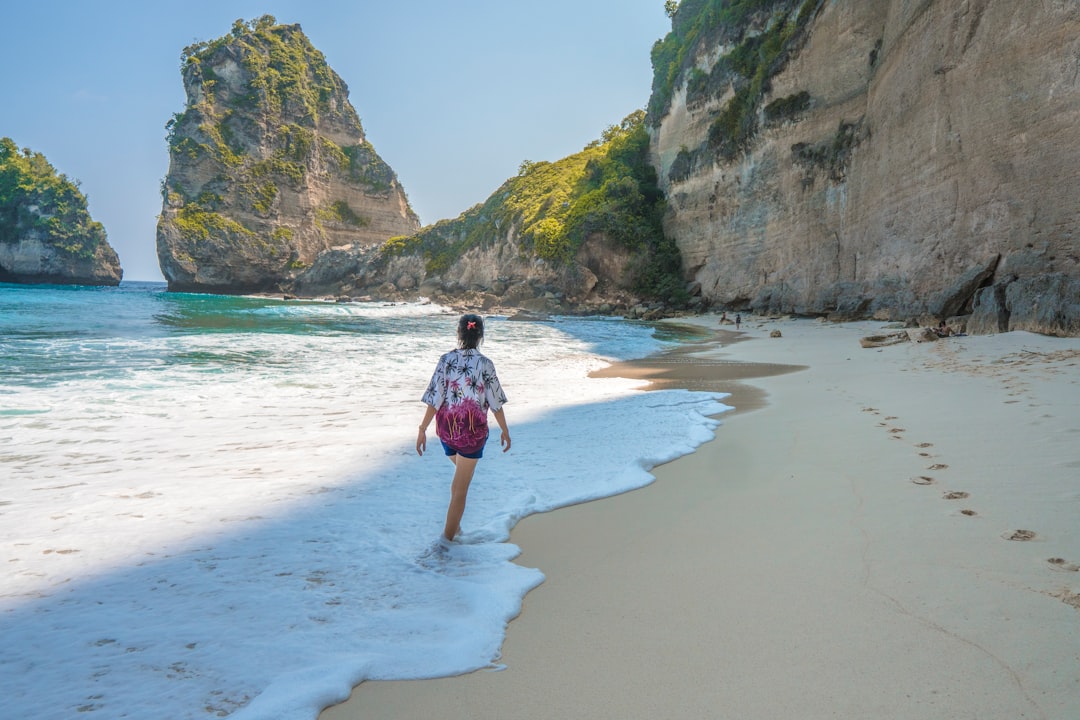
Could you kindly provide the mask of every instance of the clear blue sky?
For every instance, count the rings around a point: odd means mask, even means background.
[[[424,225],[452,216],[485,199],[525,160],[555,160],[580,150],[606,128],[647,103],[651,84],[650,49],[671,27],[660,0],[458,0],[263,0],[190,0],[171,2],[148,0],[27,0],[5,3],[0,58],[0,135],[45,155],[60,172],[80,181],[93,217],[103,223],[124,267],[126,280],[160,280],[155,248],[155,220],[162,207],[158,186],[169,168],[164,123],[186,103],[178,65],[182,48],[197,40],[211,40],[226,34],[237,17],[248,20],[269,12],[282,23],[298,23],[349,87],[351,100],[375,149],[395,169]]]

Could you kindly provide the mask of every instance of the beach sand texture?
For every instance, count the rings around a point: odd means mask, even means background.
[[[743,342],[693,345],[677,357],[615,369],[672,384],[734,392],[715,439],[692,454],[654,470],[658,481],[642,490],[525,519],[513,532],[522,565],[541,568],[548,579],[526,597],[523,612],[508,628],[499,672],[483,671],[455,678],[363,683],[346,703],[325,710],[321,720],[401,718],[921,718],[1080,718],[1080,341],[1016,333],[863,350],[857,340],[880,331],[881,323],[826,324],[807,320],[753,320],[744,324]],[[716,317],[689,321],[715,330]]]

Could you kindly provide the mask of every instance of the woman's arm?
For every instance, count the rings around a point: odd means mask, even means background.
[[[436,408],[431,405],[427,405],[424,417],[420,425],[416,445],[417,454],[422,456],[426,448],[426,431],[428,426],[436,413]]]
[[[501,435],[500,442],[503,447],[503,453],[509,450],[511,446],[511,439],[507,423],[505,417],[504,410],[501,408],[492,412],[501,430]]]

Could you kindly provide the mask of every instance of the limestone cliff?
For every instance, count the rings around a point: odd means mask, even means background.
[[[557,311],[629,308],[643,299],[684,305],[688,299],[677,249],[662,231],[664,202],[648,159],[649,140],[641,110],[605,130],[603,137],[580,152],[554,162],[524,162],[518,175],[508,180],[486,200],[454,219],[439,222],[410,235],[393,238],[376,251],[343,248],[325,253],[296,282],[303,294],[330,292],[388,297],[424,295],[445,301]]]
[[[650,106],[652,157],[669,201],[666,229],[679,243],[689,274],[712,302],[734,308],[889,319],[967,315],[969,331],[1023,329],[1053,334],[1080,335],[1080,2],[995,2],[991,0],[805,0],[682,0],[673,16],[673,32],[654,48],[654,91]]]
[[[163,208],[157,231],[158,261],[171,290],[229,293],[289,290],[296,276],[311,265],[319,253],[339,245],[378,245],[392,236],[414,232],[420,225],[396,176],[367,140],[357,114],[349,101],[347,87],[297,25],[279,25],[271,15],[248,23],[236,21],[229,36],[185,48],[181,65],[188,106],[169,122],[170,169],[163,185]]]
[[[108,243],[103,226],[89,217],[86,198],[75,183],[58,173],[42,154],[25,149],[20,151],[12,140],[0,137],[0,282],[106,285],[117,285],[121,281],[122,271],[116,252]]]

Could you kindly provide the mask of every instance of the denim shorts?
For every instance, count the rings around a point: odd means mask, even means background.
[[[453,448],[441,439],[440,441],[447,456],[459,455],[462,457],[470,459],[480,459],[483,455],[484,445],[472,452],[464,452]]]

